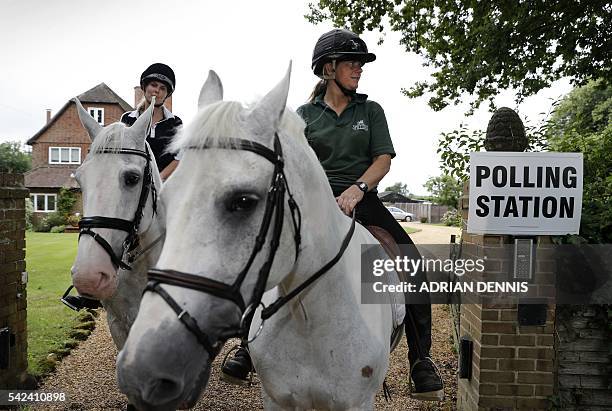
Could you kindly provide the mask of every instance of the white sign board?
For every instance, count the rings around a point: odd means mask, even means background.
[[[583,175],[583,153],[535,153],[513,152],[471,152],[470,157],[470,171],[468,233],[490,234],[537,235],[554,235],[575,234],[579,232],[582,205]]]

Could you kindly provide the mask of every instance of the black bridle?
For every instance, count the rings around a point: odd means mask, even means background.
[[[106,251],[115,267],[121,268],[125,270],[129,270],[133,269],[124,261],[125,254],[131,252],[139,245],[138,228],[144,213],[144,209],[150,191],[152,195],[152,200],[153,216],[156,212],[156,206],[157,196],[152,174],[152,170],[151,163],[152,159],[148,148],[145,143],[145,151],[134,149],[125,148],[119,149],[103,149],[95,152],[98,153],[117,154],[136,155],[145,158],[146,162],[138,205],[133,220],[127,220],[118,218],[99,216],[83,217],[79,222],[80,233],[79,234],[79,241],[82,235],[89,235]],[[99,234],[92,230],[94,228],[100,228],[121,230],[128,234],[122,246],[122,255],[116,255],[111,245]]]
[[[279,244],[283,226],[285,193],[287,193],[294,231],[295,253],[295,261],[299,257],[301,238],[301,212],[289,189],[284,171],[284,164],[281,145],[277,133],[274,137],[274,151],[256,142],[242,139],[231,138],[188,149],[197,149],[218,148],[249,151],[264,157],[274,165],[272,180],[268,192],[263,219],[250,256],[246,264],[234,282],[230,285],[205,277],[173,270],[151,269],[148,274],[149,280],[145,290],[154,292],[161,296],[175,312],[180,320],[206,350],[212,359],[216,356],[224,341],[235,336],[247,340],[251,322],[256,308],[261,305],[262,298],[269,275]],[[231,301],[239,307],[242,317],[239,326],[229,327],[213,340],[200,329],[195,318],[185,311],[160,285],[167,284],[191,289],[210,294],[216,297]],[[355,221],[353,214],[353,221],[337,255],[322,268],[294,290],[263,309],[261,318],[263,322],[270,317],[285,304],[329,270],[341,257],[349,243],[354,231]],[[244,301],[240,292],[240,288],[255,258],[264,246],[272,221],[274,224],[267,259],[260,268],[254,290],[248,305]]]

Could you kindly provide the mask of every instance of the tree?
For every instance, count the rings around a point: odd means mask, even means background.
[[[423,186],[433,195],[433,201],[439,204],[457,208],[458,201],[462,194],[462,183],[458,180],[447,174],[443,174],[436,177],[430,177]]]
[[[31,155],[20,150],[21,143],[12,141],[14,142],[8,142],[0,143],[0,172],[15,173],[23,173],[31,169]]]
[[[590,79],[612,79],[612,49],[609,29],[612,25],[612,4],[606,0],[579,1],[571,0],[560,0],[553,2],[543,0],[498,2],[410,0],[318,0],[318,4],[309,4],[310,14],[304,17],[313,23],[331,20],[337,27],[346,26],[358,33],[368,30],[379,30],[383,35],[387,27],[392,31],[401,33],[401,43],[407,51],[422,54],[426,58],[425,66],[434,67],[433,82],[418,82],[411,89],[402,91],[409,97],[418,97],[430,92],[429,106],[438,112],[449,104],[461,102],[461,93],[469,93],[475,99],[470,103],[472,110],[488,99],[493,106],[493,99],[499,90],[511,88],[517,90],[517,103],[547,87],[554,81],[567,76],[577,85],[583,85]]]
[[[409,191],[406,184],[400,182],[396,182],[396,183],[384,189],[386,190],[383,191],[388,191],[400,194],[407,197],[410,195]]]
[[[583,199],[580,235],[589,243],[612,243],[612,86],[608,85],[605,89],[601,89],[599,82],[591,82],[585,86],[575,89],[563,99],[550,119],[546,135],[551,151],[570,152],[583,152]]]
[[[447,174],[455,177],[462,181],[466,181],[469,176],[469,160],[470,152],[478,152],[484,150],[486,133],[483,129],[469,130],[466,125],[460,124],[459,128],[449,132],[441,133],[438,143],[438,147],[437,152],[440,156],[440,168],[443,174]],[[548,122],[545,120],[536,125],[532,125],[527,120],[525,123],[525,130],[528,141],[527,151],[539,152],[547,148],[547,144],[545,134],[549,126]],[[555,102],[553,106],[559,102]]]

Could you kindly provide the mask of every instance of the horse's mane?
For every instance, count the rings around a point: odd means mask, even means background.
[[[125,132],[128,128],[126,125],[120,122],[116,122],[103,128],[101,132],[96,136],[90,147],[90,152],[95,152],[101,150],[119,150],[126,147],[124,145],[127,141]]]
[[[245,124],[247,118],[254,106],[245,106],[238,102],[230,101],[221,101],[210,105],[199,111],[194,119],[181,135],[173,141],[168,150],[176,152],[191,147],[201,147],[210,143],[214,144],[218,139],[234,138],[249,139],[253,138]],[[303,134],[305,127],[305,123],[293,110],[286,108],[280,125],[279,134],[281,140],[287,136],[301,136],[300,142],[307,144]]]

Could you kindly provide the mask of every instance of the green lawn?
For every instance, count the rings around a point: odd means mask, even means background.
[[[59,299],[65,290],[71,283],[70,269],[76,255],[78,234],[56,234],[27,232],[26,237],[26,265],[29,276],[29,282],[27,287],[28,307],[28,316],[27,320],[29,373],[38,377],[49,370],[48,364],[45,360],[50,352],[64,349],[67,344],[73,344],[68,334],[78,323],[79,314],[71,310],[61,303]]]
[[[407,234],[410,234],[415,233],[421,231],[421,229],[418,229],[410,227],[403,227]]]

